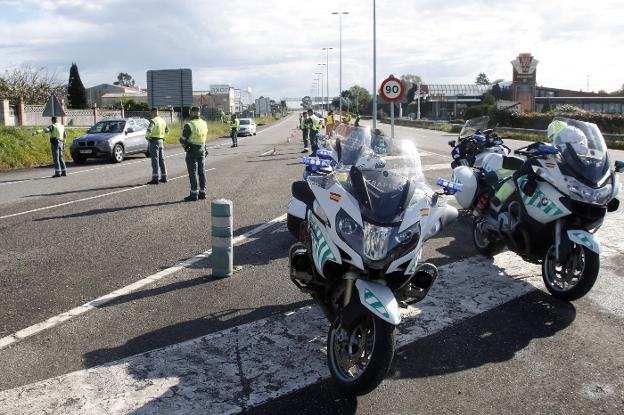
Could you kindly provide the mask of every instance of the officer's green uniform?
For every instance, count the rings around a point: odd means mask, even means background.
[[[233,143],[232,147],[237,147],[237,135],[240,129],[240,120],[236,118],[230,121],[231,134],[231,138]]]
[[[186,152],[186,163],[189,176],[191,189],[190,196],[184,200],[206,199],[206,180],[204,167],[205,159],[205,146],[208,130],[207,123],[198,116],[195,116],[184,125],[183,136],[180,141],[185,146]]]
[[[152,167],[152,183],[157,183],[160,177],[160,182],[166,182],[167,173],[164,158],[164,140],[165,136],[169,131],[165,121],[160,116],[156,116],[150,120],[150,125],[147,132],[146,137],[148,141]]]
[[[300,119],[300,129],[302,130],[304,146],[304,151],[307,151],[308,145],[309,129],[306,123],[307,117],[307,115],[303,115]]]
[[[313,114],[308,116],[304,124],[308,127],[309,131],[310,142],[312,150],[313,155],[318,149],[318,132],[321,127],[320,119],[315,115]]]
[[[55,172],[54,177],[66,176],[66,165],[64,159],[64,152],[65,140],[67,137],[64,126],[61,123],[55,122],[53,124],[42,130],[37,130],[32,133],[33,136],[39,133],[50,133],[50,138],[51,150]]]

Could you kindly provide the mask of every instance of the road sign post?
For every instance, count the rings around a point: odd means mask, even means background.
[[[404,87],[401,81],[397,78],[391,75],[382,82],[380,90],[380,94],[383,99],[391,103],[390,111],[391,123],[391,140],[395,139],[394,138],[394,102],[399,101],[403,97],[404,91]]]

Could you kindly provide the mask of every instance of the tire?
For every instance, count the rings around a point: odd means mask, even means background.
[[[300,234],[300,228],[301,224],[304,220],[300,218],[290,214],[287,214],[287,227],[292,236],[296,239],[299,240]]]
[[[76,164],[77,164],[81,165],[86,163],[86,159],[85,157],[77,156],[76,157],[72,157],[73,162]]]
[[[559,299],[567,301],[574,301],[584,296],[591,290],[597,279],[600,267],[600,260],[598,254],[581,245],[574,244],[572,252],[568,258],[565,269],[556,266],[555,261],[555,247],[553,243],[547,251],[542,262],[542,273],[543,281],[550,294]],[[563,273],[568,274],[571,270],[573,275],[560,275]]]
[[[350,395],[360,395],[368,393],[377,387],[384,379],[390,368],[394,354],[395,346],[394,326],[374,315],[360,304],[358,304],[358,316],[349,335],[350,341],[344,341],[339,338],[345,333],[340,325],[341,318],[340,314],[331,327],[328,335],[327,346],[327,355],[330,372],[339,389]],[[367,346],[371,347],[367,363],[360,374],[355,377],[340,364],[340,356],[360,354],[362,349],[355,347],[356,352],[347,350],[347,342],[353,347],[353,341],[363,338]]]
[[[122,145],[118,143],[114,145],[111,155],[111,161],[114,163],[120,163],[123,161],[124,157],[124,149]]]
[[[496,239],[492,240],[493,237],[489,235],[485,235],[481,230],[481,225],[483,221],[476,218],[473,223],[473,231],[472,229],[473,242],[475,247],[479,253],[487,257],[492,257],[501,252],[505,249],[505,245],[503,241]]]

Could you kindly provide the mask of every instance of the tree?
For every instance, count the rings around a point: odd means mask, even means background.
[[[370,114],[371,110],[372,96],[367,89],[358,85],[355,85],[349,88],[350,98],[354,105],[353,111],[360,114]]]
[[[135,81],[131,75],[127,73],[121,72],[120,72],[117,77],[117,81],[113,82],[114,86],[115,85],[130,87],[135,87],[136,85]]]
[[[490,82],[486,74],[482,72],[478,74],[478,75],[475,83],[479,85],[490,85]]]
[[[45,68],[35,68],[27,65],[20,68],[5,72],[0,78],[0,99],[8,99],[12,105],[16,105],[21,97],[25,104],[41,104],[46,102],[52,94],[60,98],[66,95],[67,88],[52,74]]]
[[[496,99],[494,95],[489,92],[487,92],[482,95],[482,104],[490,105],[494,105],[496,101]]]
[[[149,111],[150,108],[147,102],[137,101],[131,98],[122,98],[122,100],[114,105],[113,106],[114,109],[120,109],[122,104],[126,111]]]
[[[423,82],[420,76],[413,74],[405,74],[400,77],[400,79],[403,84],[405,91],[409,90],[419,82]]]
[[[76,63],[72,63],[70,70],[68,86],[67,90],[68,100],[68,107],[73,108],[82,109],[87,108],[87,100],[86,91],[84,86],[81,80]]]

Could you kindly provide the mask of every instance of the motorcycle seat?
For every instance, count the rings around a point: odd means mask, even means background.
[[[294,197],[304,203],[308,208],[312,208],[314,200],[314,195],[307,182],[305,181],[296,181],[292,183],[291,189],[293,197]]]
[[[518,157],[512,156],[504,156],[503,159],[502,168],[505,169],[510,170],[514,170],[514,171],[518,170],[523,166],[524,162],[524,160]]]

